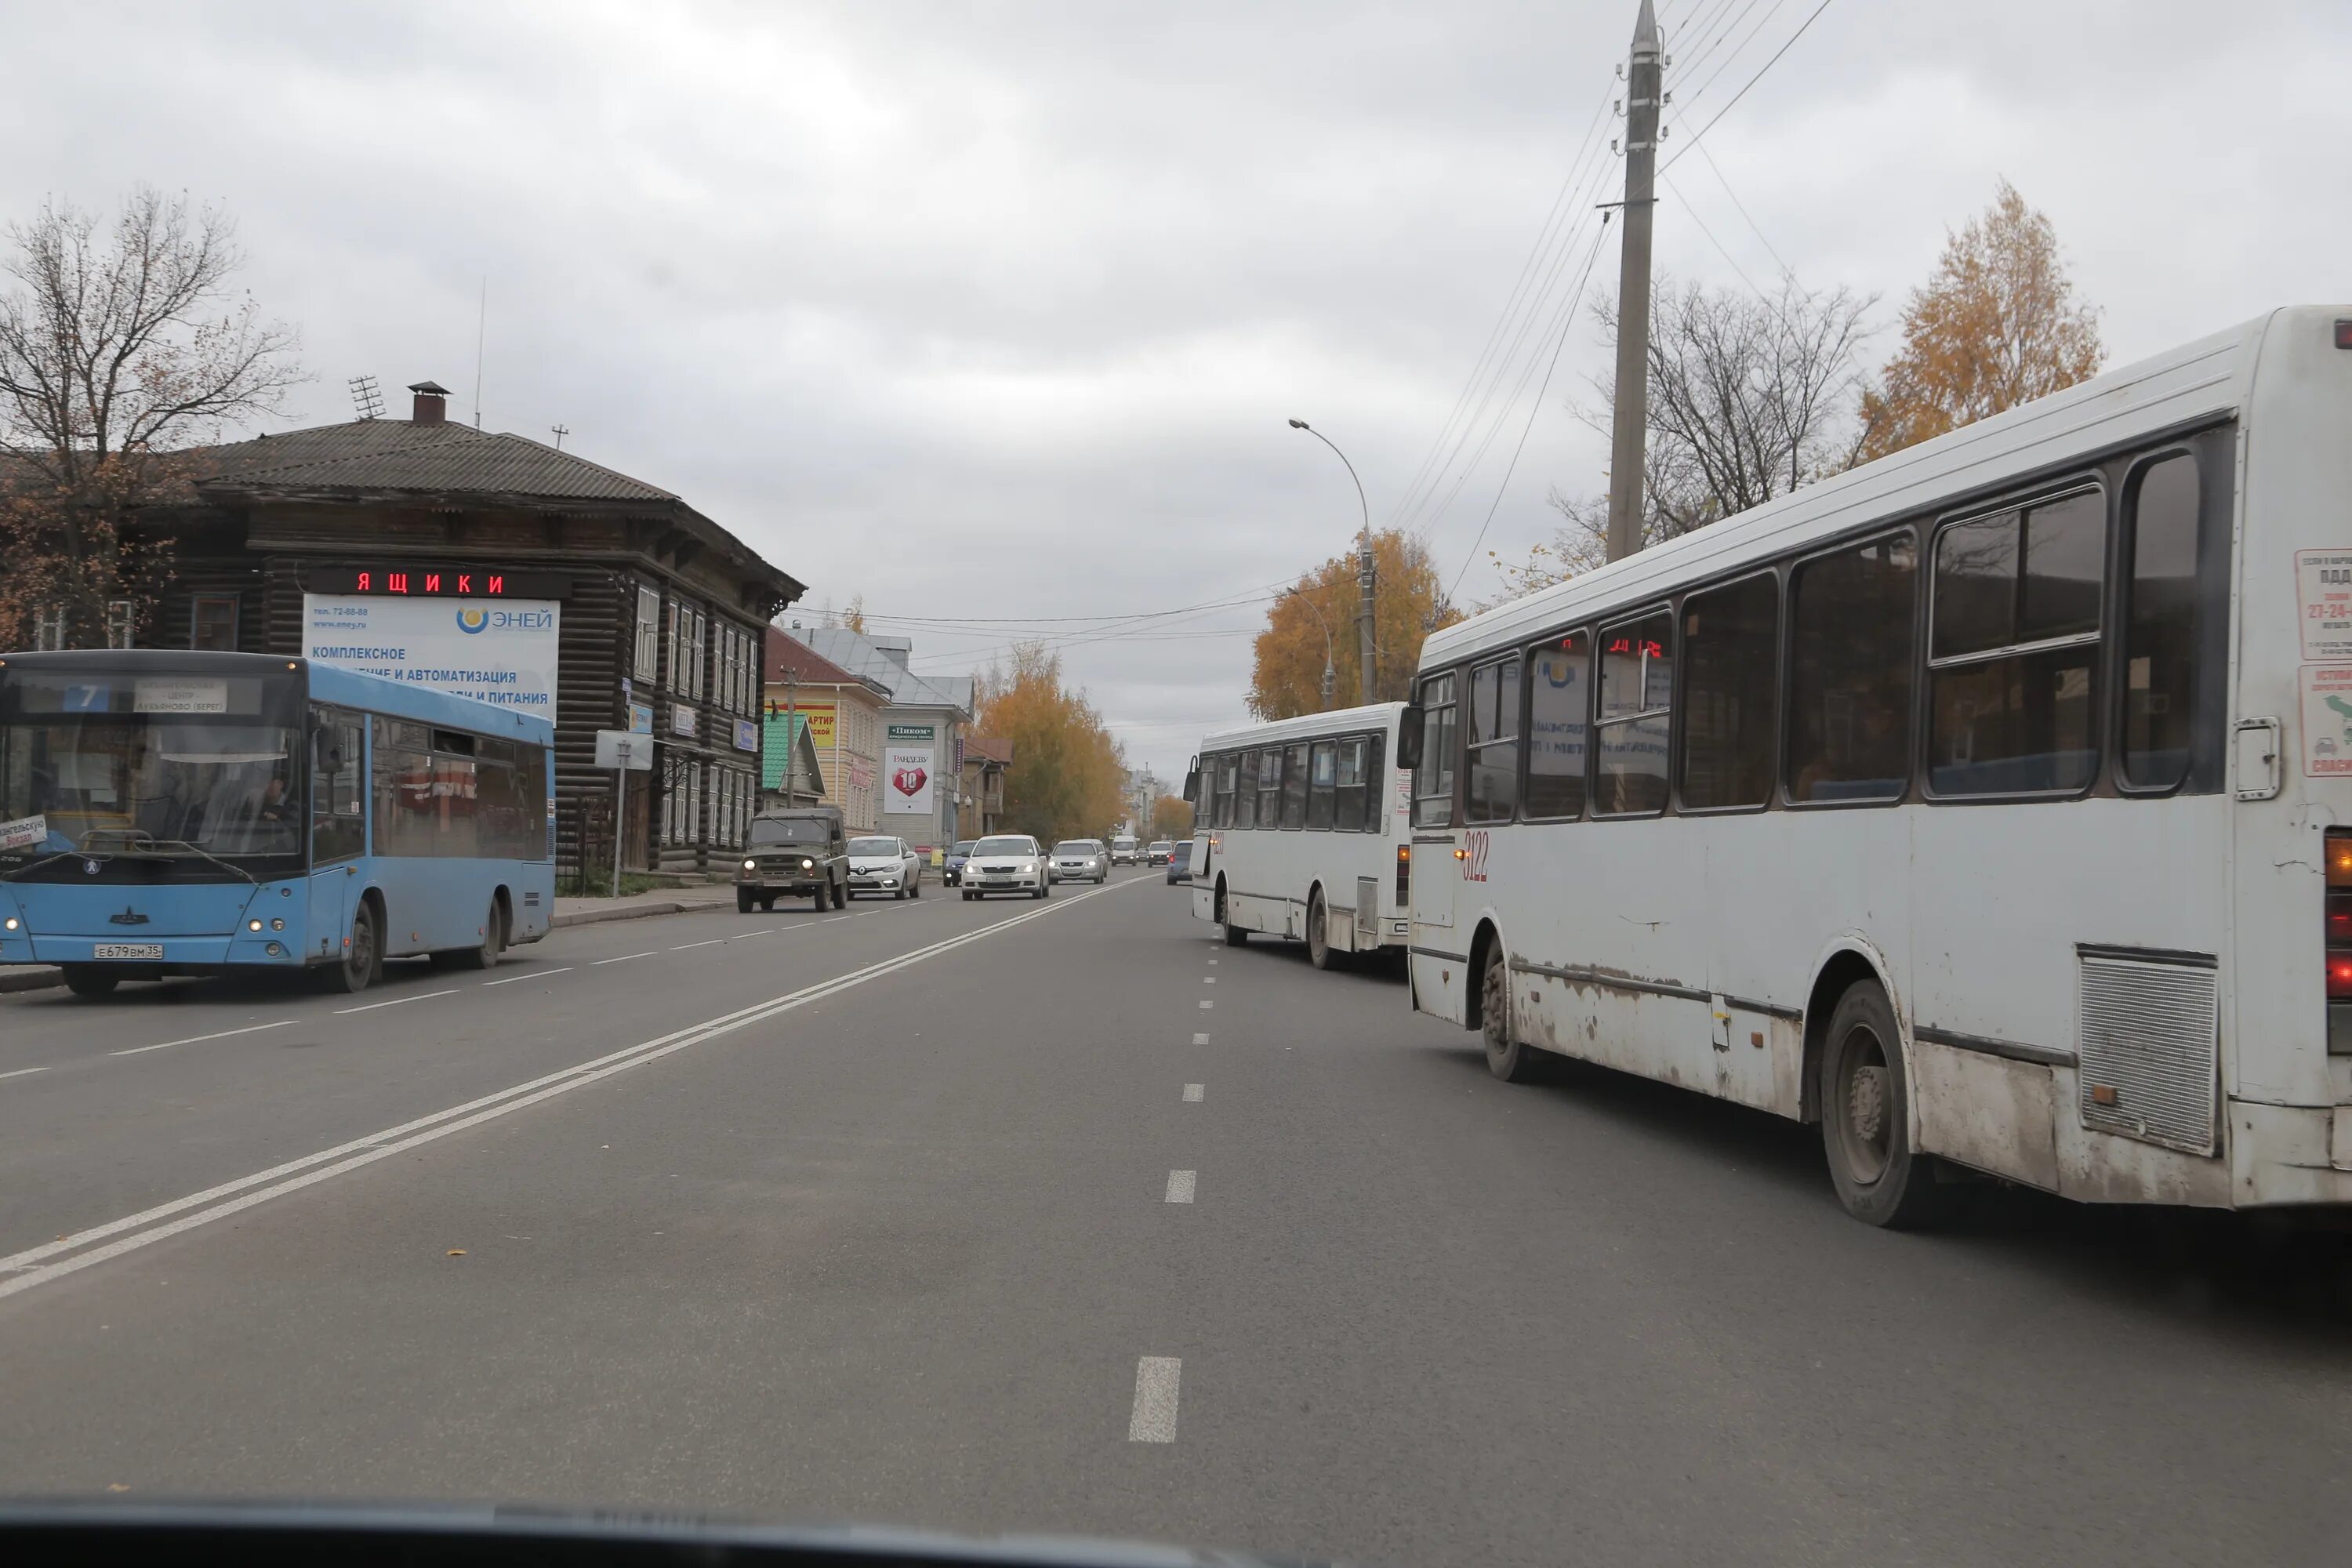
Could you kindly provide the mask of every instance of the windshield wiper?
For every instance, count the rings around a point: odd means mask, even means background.
[[[170,850],[183,851],[229,871],[257,887],[259,880],[245,868],[184,839],[158,839],[139,829],[95,828],[85,833],[80,847],[47,856],[0,876],[0,880],[17,880],[41,867],[86,855],[95,859],[110,859],[119,855],[136,855]],[[120,839],[128,841],[123,847],[110,851],[94,847],[93,840]]]

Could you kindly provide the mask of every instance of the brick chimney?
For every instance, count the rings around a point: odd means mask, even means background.
[[[445,423],[447,389],[430,380],[410,384],[413,399],[412,422],[417,425],[439,425]]]

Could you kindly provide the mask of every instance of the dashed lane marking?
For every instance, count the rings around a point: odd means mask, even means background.
[[[591,966],[599,966],[620,963],[644,957],[656,955],[655,949],[644,952],[592,962]]]
[[[275,1022],[226,1030],[148,1046],[110,1052],[109,1056],[121,1057],[140,1054],[186,1045],[273,1029],[289,1026],[297,1020],[282,1019]]]
[[[1176,1436],[1181,1376],[1181,1358],[1145,1356],[1139,1358],[1134,1398],[1129,1436],[1131,1442],[1172,1443]]]
[[[1210,1043],[1210,1036],[1206,1033],[1197,1032],[1193,1034],[1192,1043],[1195,1045],[1205,1045]]]
[[[0,1079],[39,1073],[48,1070],[47,1066],[42,1066],[11,1070],[7,1072],[0,1072]]]
[[[556,968],[533,970],[498,980],[482,983],[484,986],[495,986],[546,977],[571,972],[574,966],[561,966]]]
[[[353,1014],[406,1004],[411,1002],[445,996],[456,994],[456,987],[394,998],[385,1001],[352,1007],[333,1010],[339,1016]]]
[[[1214,1005],[1213,1001],[1209,999],[1203,999],[1199,1002],[1200,1010],[1211,1010]]]
[[[1192,1204],[1194,1200],[1197,1179],[1197,1172],[1189,1170],[1171,1170],[1168,1175],[1164,1202],[1171,1204]]]
[[[1184,1085],[1182,1099],[1185,1102],[1195,1103],[1201,1102],[1204,1100],[1205,1085],[1197,1083]]]

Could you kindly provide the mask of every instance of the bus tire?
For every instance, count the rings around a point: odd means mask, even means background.
[[[1889,1228],[1912,1228],[1934,1223],[1948,1214],[1957,1188],[1939,1180],[1934,1158],[1913,1150],[1908,1133],[1908,1085],[1898,1023],[1882,988],[1867,980],[1848,987],[1832,1012],[1821,1055],[1819,1095],[1825,1154],[1838,1198],[1848,1213],[1868,1224]]]
[[[1229,947],[1239,947],[1246,944],[1248,935],[1247,931],[1233,923],[1230,915],[1226,889],[1222,881],[1216,889],[1214,900],[1214,920],[1221,927],[1224,943]]]
[[[753,911],[755,904],[755,897],[749,889],[738,888],[736,894],[736,905],[739,914],[748,914]]]
[[[1535,1080],[1542,1067],[1538,1049],[1520,1039],[1513,1026],[1507,959],[1498,940],[1488,946],[1480,979],[1481,1034],[1487,1065],[1493,1076],[1506,1082],[1523,1084]]]
[[[504,945],[503,908],[494,896],[486,913],[480,942],[473,948],[454,950],[431,955],[437,967],[471,970],[486,970],[496,966]]]
[[[346,994],[356,994],[366,989],[379,974],[381,947],[373,905],[363,897],[354,910],[351,931],[341,962],[330,967],[329,977],[331,988]]]
[[[1307,920],[1307,942],[1310,964],[1319,972],[1346,967],[1348,955],[1334,951],[1328,938],[1328,912],[1321,889],[1318,887],[1310,896]]]
[[[121,975],[92,965],[69,964],[63,966],[64,984],[75,996],[96,999],[110,994],[120,983]]]

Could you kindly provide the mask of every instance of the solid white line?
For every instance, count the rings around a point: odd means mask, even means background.
[[[1212,1009],[1214,1005],[1213,1000],[1203,999],[1199,1002],[1199,1008],[1204,1010]]]
[[[599,966],[644,957],[656,955],[656,949],[599,961],[592,961],[591,966]]]
[[[722,943],[730,939],[721,938],[718,939],[708,939],[704,941],[672,947],[668,951],[673,952],[687,951],[699,947]]]
[[[456,987],[438,991],[398,997],[378,1003],[348,1008],[333,1010],[339,1016],[352,1014],[401,1005],[418,1000],[430,999],[456,994]]]
[[[1196,1032],[1192,1037],[1192,1045],[1205,1045],[1210,1043],[1210,1036],[1206,1033]]]
[[[47,1066],[16,1069],[6,1072],[0,1072],[0,1079],[28,1075],[48,1070]]]
[[[1171,1443],[1175,1440],[1181,1381],[1181,1358],[1146,1356],[1139,1358],[1134,1398],[1129,1436],[1131,1442]]]
[[[1192,1204],[1194,1200],[1197,1173],[1190,1170],[1173,1170],[1169,1173],[1164,1201],[1171,1204]]]
[[[245,1209],[492,1120],[891,973],[988,936],[1052,914],[1057,906],[1048,905],[650,1040],[641,1042],[423,1117],[0,1258],[0,1272],[27,1270],[0,1282],[0,1300]],[[121,1239],[36,1269],[29,1266],[117,1235]],[[1057,907],[1069,907],[1129,882],[1078,895]],[[174,1214],[184,1217],[142,1230]]]
[[[1194,1103],[1201,1102],[1204,1100],[1205,1085],[1194,1083],[1185,1085],[1182,1097],[1184,1101]]]
[[[196,1043],[287,1026],[297,1020],[286,1019],[270,1023],[233,1029],[144,1047],[110,1052],[110,1056],[121,1057],[144,1053],[192,1043]]]
[[[503,979],[482,983],[484,986],[494,986],[546,977],[572,971],[574,966],[561,966],[556,968],[533,971],[510,976]]]

